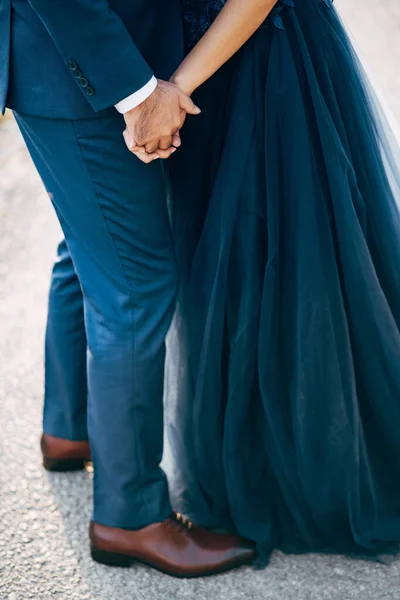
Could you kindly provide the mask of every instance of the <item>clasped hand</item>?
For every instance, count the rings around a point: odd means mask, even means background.
[[[198,115],[201,111],[185,93],[173,83],[159,80],[157,88],[150,97],[141,104],[124,115],[126,124],[126,128],[123,135],[128,149],[142,161],[148,163],[159,158],[166,159],[170,157],[181,144],[180,131],[185,121],[187,114]]]

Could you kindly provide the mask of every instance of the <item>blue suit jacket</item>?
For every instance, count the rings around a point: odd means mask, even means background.
[[[168,78],[182,58],[183,48],[180,0],[0,0],[0,109],[3,113],[5,105],[19,112],[47,117],[74,119],[95,116],[97,112],[107,109],[139,89],[148,82],[153,73],[162,78]]]

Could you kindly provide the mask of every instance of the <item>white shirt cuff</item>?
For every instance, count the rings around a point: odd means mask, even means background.
[[[117,103],[114,107],[122,114],[123,114],[137,107],[143,102],[154,92],[156,88],[158,83],[156,77],[153,76],[149,82],[144,86],[140,89],[126,98]]]

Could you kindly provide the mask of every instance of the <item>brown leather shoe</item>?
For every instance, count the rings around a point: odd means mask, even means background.
[[[138,531],[133,531],[103,526],[91,521],[90,528],[91,553],[93,560],[107,565],[127,567],[136,562],[144,563],[160,571],[176,577],[189,578],[217,574],[252,562],[256,556],[255,546],[250,542],[239,537],[231,535],[211,532],[194,525],[179,513],[174,513],[164,522],[152,524]]]
[[[43,465],[46,470],[62,472],[65,471],[75,471],[85,469],[85,464],[91,460],[90,447],[88,441],[73,441],[48,435],[49,434],[42,434],[40,443],[43,457]]]

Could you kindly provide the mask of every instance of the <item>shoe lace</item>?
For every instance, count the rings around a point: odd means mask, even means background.
[[[186,517],[180,513],[173,511],[170,516],[168,520],[169,524],[176,528],[181,533],[188,535],[190,531],[193,527],[193,523]]]

